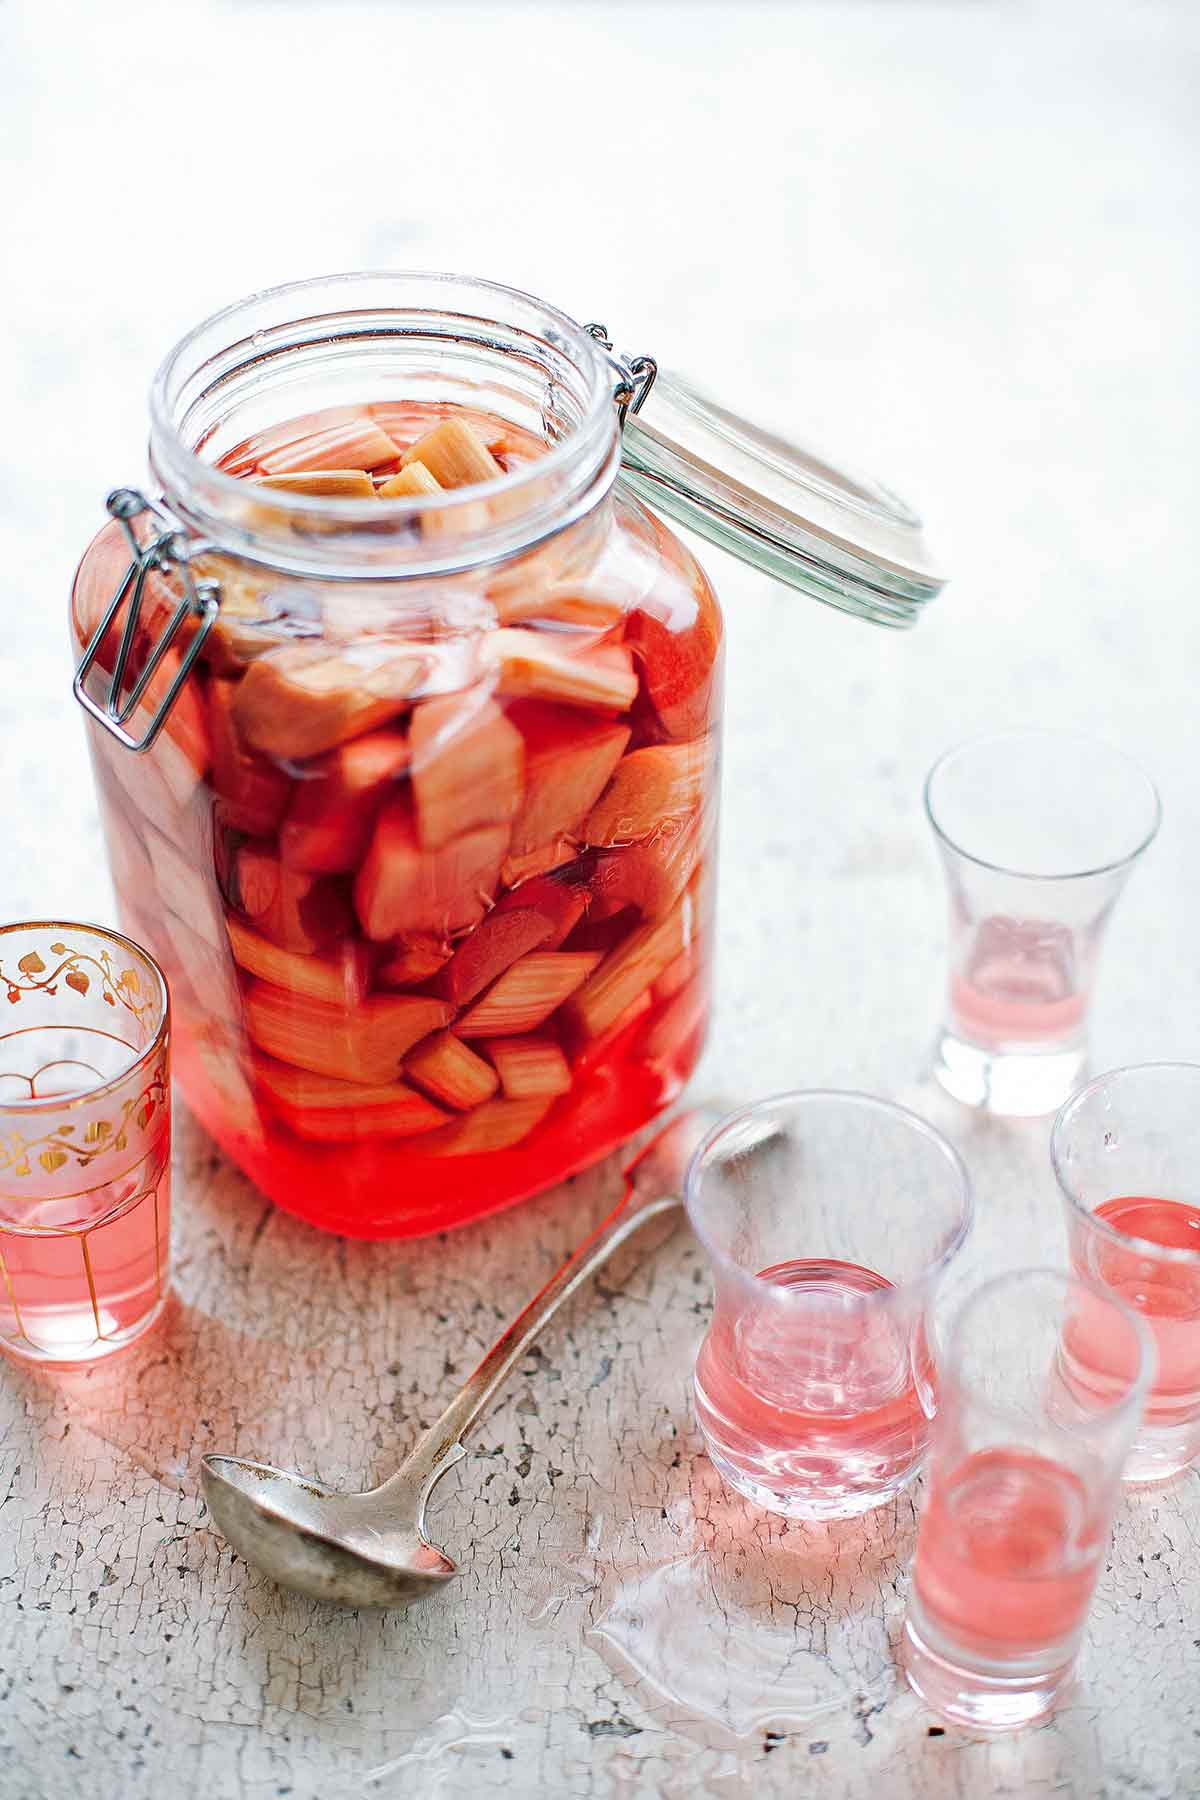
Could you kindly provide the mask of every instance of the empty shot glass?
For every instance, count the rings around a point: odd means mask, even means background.
[[[938,1355],[938,1403],[900,1657],[910,1686],[934,1712],[957,1725],[984,1732],[1016,1729],[1050,1712],[1070,1678],[1108,1540],[1112,1510],[1154,1365],[1153,1341],[1144,1321],[1116,1298],[1057,1270],[1028,1269],[1002,1275],[967,1296]],[[1125,1373],[1103,1394],[1079,1394],[1064,1373],[1064,1343],[1084,1315],[1102,1322]]]
[[[933,1393],[926,1318],[937,1278],[968,1235],[972,1212],[969,1178],[955,1150],[927,1123],[896,1105],[855,1093],[815,1091],[779,1095],[736,1113],[716,1127],[696,1152],[684,1188],[689,1220],[712,1262],[716,1305],[693,1375],[696,1413],[712,1462],[729,1485],[768,1511],[820,1520],[863,1512],[885,1503],[916,1474],[926,1447]]]
[[[942,858],[949,890],[950,930],[947,1010],[935,1049],[934,1072],[941,1085],[962,1101],[1008,1116],[1053,1113],[1082,1078],[1086,1062],[1088,1012],[1104,928],[1126,879],[1157,833],[1161,808],[1155,787],[1139,766],[1123,754],[1080,735],[1044,730],[1021,730],[985,737],[948,752],[934,766],[925,785],[925,808]]]
[[[1070,1257],[1074,1270],[1124,1301],[1143,1316],[1155,1339],[1158,1369],[1124,1473],[1130,1482],[1153,1482],[1169,1479],[1200,1457],[1200,1065],[1162,1063],[1129,1067],[1100,1076],[1074,1096],[1061,1111],[1051,1133],[1051,1157],[1065,1207]],[[1128,1377],[1120,1342],[1107,1339],[1103,1318],[1083,1311],[1069,1343],[1071,1377],[1083,1391],[1102,1393]]]
[[[44,1363],[80,1362],[109,1354],[138,1338],[162,1311],[169,1278],[170,1164],[169,1007],[166,984],[151,957],[122,935],[90,925],[30,922],[0,928],[0,1347],[15,1356]]]

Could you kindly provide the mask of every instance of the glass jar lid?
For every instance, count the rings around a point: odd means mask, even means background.
[[[643,358],[624,425],[622,479],[640,498],[756,568],[829,605],[888,627],[911,627],[945,583],[924,540],[921,521],[903,501],[877,483],[850,474],[814,452],[782,438],[733,413],[678,375],[657,371]]]

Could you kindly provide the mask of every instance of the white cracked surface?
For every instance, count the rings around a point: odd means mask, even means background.
[[[699,1089],[741,1095],[820,1081],[905,1098],[949,1129],[972,1163],[981,1216],[966,1271],[1062,1255],[1042,1122],[1004,1127],[970,1118],[920,1084],[940,969],[942,894],[917,801],[924,768],[949,740],[1007,722],[1056,721],[1097,731],[1139,754],[1161,783],[1167,823],[1114,919],[1093,1025],[1097,1063],[1199,1054],[1194,909],[1200,850],[1194,771],[1200,392],[1194,346],[1200,16],[1190,4],[587,5],[82,4],[13,0],[0,11],[0,136],[5,172],[0,523],[8,624],[0,639],[0,916],[106,914],[110,905],[80,728],[69,701],[63,621],[67,583],[109,486],[141,473],[145,385],[162,350],[203,313],[253,287],[338,266],[456,266],[532,287],[813,440],[841,447],[920,503],[955,581],[914,637],[872,633],[705,552],[727,604],[731,646],[718,1027]],[[1200,1479],[1123,1501],[1071,1702],[1048,1727],[991,1744],[940,1735],[889,1669],[914,1529],[911,1503],[835,1533],[784,1529],[723,1497],[697,1445],[685,1388],[708,1297],[699,1255],[682,1231],[648,1264],[628,1254],[543,1342],[443,1487],[434,1520],[465,1572],[450,1594],[406,1617],[332,1615],[259,1585],[206,1527],[195,1475],[204,1448],[236,1448],[351,1481],[386,1471],[421,1419],[615,1192],[612,1167],[445,1242],[367,1246],[322,1238],[265,1207],[185,1118],[177,1166],[179,1307],[163,1331],[121,1366],[58,1380],[0,1371],[0,1792],[17,1800],[207,1797],[785,1795],[854,1800],[1048,1795],[1163,1800],[1200,1789]]]

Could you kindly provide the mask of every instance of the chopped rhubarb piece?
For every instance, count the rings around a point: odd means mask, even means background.
[[[551,1038],[523,1036],[486,1042],[483,1047],[497,1070],[504,1096],[514,1100],[557,1096],[570,1090],[572,1078],[569,1065],[559,1044]]]
[[[707,1021],[709,1008],[709,985],[707,979],[701,976],[684,985],[664,1004],[647,1026],[638,1046],[639,1057],[648,1061],[670,1061],[688,1053],[697,1034],[702,1032]],[[660,984],[656,984],[655,993],[657,997]]]
[[[320,955],[307,955],[282,949],[232,916],[227,916],[225,922],[234,957],[241,968],[277,987],[334,1004],[356,1004],[365,996],[367,985],[367,959],[364,947],[353,940],[348,940],[330,952]]]
[[[243,1001],[246,1028],[253,1042],[273,1056],[298,1067],[347,1081],[371,1084],[399,1079],[403,1058],[415,1043],[447,1022],[451,1010],[441,1001],[415,996],[373,996],[354,1006],[336,1005],[292,993],[260,981],[253,984]]]
[[[384,988],[399,988],[417,985],[435,976],[453,954],[452,947],[441,938],[430,934],[415,934],[409,937],[399,936],[387,948],[387,953],[376,972],[376,981]]]
[[[259,473],[267,476],[320,470],[368,469],[396,459],[397,447],[379,424],[364,413],[340,423],[331,424],[259,455],[257,466]]]
[[[409,651],[364,659],[352,653],[337,655],[321,645],[297,644],[267,652],[251,664],[238,688],[233,713],[244,740],[257,749],[283,758],[305,758],[319,754],[390,721],[408,709],[428,674],[429,657]]]
[[[222,914],[218,900],[206,876],[189,861],[174,842],[152,826],[147,826],[143,840],[153,871],[155,886],[164,908],[186,922],[189,929],[201,935],[213,950],[227,954]]]
[[[483,441],[462,417],[453,417],[445,420],[416,441],[401,457],[402,466],[418,461],[424,464],[441,488],[453,489],[488,482],[504,473]]]
[[[400,400],[368,403],[366,410],[394,442],[400,455],[415,447],[417,440],[430,432],[433,426],[449,418],[458,418],[467,423],[478,439],[491,449],[516,428],[507,426],[493,415],[473,409],[461,407],[458,403]]]
[[[374,484],[365,469],[331,469],[320,470],[309,469],[283,474],[265,475],[258,478],[256,485],[274,491],[319,497],[342,498],[373,498],[375,491]]]
[[[399,1081],[364,1083],[352,1082],[292,1065],[255,1052],[251,1062],[252,1071],[260,1086],[272,1099],[286,1105],[317,1111],[337,1111],[348,1105],[363,1107],[389,1105],[412,1091]]]
[[[665,919],[639,926],[605,958],[594,974],[570,999],[565,1010],[566,1019],[586,1038],[593,1038],[608,1030],[632,1003],[645,993],[689,943],[695,931],[695,910],[690,890]]]
[[[408,1137],[436,1130],[450,1116],[420,1093],[402,1083],[390,1085],[388,1100],[374,1100],[366,1104],[346,1101],[335,1107],[306,1108],[275,1101],[275,1110],[282,1121],[298,1136],[309,1141],[348,1144],[381,1139]]]
[[[462,1156],[488,1153],[510,1148],[525,1138],[538,1125],[553,1103],[550,1098],[514,1100],[505,1098],[488,1101],[413,1147],[421,1154],[444,1156]]]
[[[220,595],[220,610],[201,651],[202,660],[219,675],[240,676],[248,665],[268,652],[294,648],[298,640],[314,638],[320,630],[320,606],[311,592],[302,585],[262,571],[252,571],[228,557],[210,552],[194,558],[192,568],[195,578],[217,583]]]
[[[490,420],[479,434],[483,436],[493,454],[502,464],[506,471],[539,459],[547,453],[549,445],[543,438],[524,428],[510,424],[504,425],[498,434],[494,430],[495,420]]]
[[[450,1031],[441,1031],[428,1038],[409,1054],[405,1062],[405,1074],[434,1099],[458,1111],[468,1110],[490,1099],[497,1089],[499,1078],[494,1067],[480,1057]]]
[[[394,730],[382,730],[356,738],[307,766],[298,783],[279,837],[281,857],[296,868],[332,873],[355,868],[366,854],[377,814],[393,783],[407,770],[410,752],[406,736]]]
[[[414,461],[408,463],[379,487],[378,494],[380,498],[414,497],[431,495],[442,491],[441,485],[422,462]]]
[[[631,752],[619,763],[614,777],[589,816],[582,832],[585,843],[607,847],[634,843],[664,829],[671,822],[685,821],[699,808],[712,765],[708,741],[648,746]]]
[[[277,450],[291,446],[307,438],[336,426],[357,425],[370,416],[371,408],[347,404],[328,408],[294,417],[256,433],[219,458],[217,466],[228,474],[246,476],[260,466],[260,460]]]
[[[573,583],[565,581],[545,585],[532,581],[510,588],[489,589],[489,596],[494,600],[497,616],[502,626],[514,626],[535,621],[540,624],[567,625],[594,635],[614,632],[623,622],[624,610],[619,599],[610,594],[590,590],[584,581]]]
[[[622,712],[632,704],[639,686],[630,651],[617,644],[571,650],[563,635],[508,626],[492,632],[483,644],[483,658],[496,672],[498,693],[516,698],[525,697],[607,712]]]
[[[552,928],[549,920],[533,908],[504,913],[495,909],[467,936],[437,977],[436,987],[457,1009],[467,1005],[509,967],[548,939]]]
[[[578,831],[608,784],[628,743],[629,729],[623,724],[582,716],[570,708],[535,702],[519,702],[512,707],[510,717],[525,742],[525,796],[514,821],[510,857],[528,856],[559,837]]]
[[[171,741],[162,736],[148,755],[134,756],[98,725],[88,720],[87,733],[92,762],[141,832],[151,823],[174,842],[183,853],[193,859],[212,846],[208,822],[212,809],[200,797],[201,784],[193,766]]]
[[[502,887],[512,889],[534,877],[560,868],[576,859],[579,851],[570,840],[563,837],[518,856],[508,856],[502,864],[500,878]]]
[[[339,886],[329,879],[282,865],[272,851],[249,843],[237,850],[234,860],[233,900],[254,920],[256,929],[282,948],[305,954],[315,953],[349,932],[352,923],[348,901]]]
[[[76,573],[72,594],[72,612],[79,649],[87,647],[131,568],[132,555],[122,525],[114,519],[101,531],[86,552]],[[157,570],[146,577],[140,619],[144,623],[150,614],[169,619],[178,599]],[[97,655],[98,667],[111,677],[128,614],[126,600],[106,634]],[[88,680],[89,691],[96,682],[98,696],[106,695],[108,683],[98,683],[94,675]],[[131,685],[127,674],[126,687]]]
[[[547,952],[533,951],[514,963],[486,994],[456,1023],[456,1030],[465,1037],[505,1036],[536,1029],[592,974],[601,960],[599,952]]]
[[[605,851],[597,857],[592,879],[593,911],[597,918],[609,917],[633,906],[645,920],[662,916],[675,904],[695,871],[702,840],[699,814],[689,820],[667,819],[659,832],[642,841]]]
[[[212,678],[207,688],[212,751],[212,787],[221,800],[220,810],[223,824],[251,836],[267,836],[275,830],[287,807],[292,785],[287,773],[263,755],[242,745],[233,716],[236,683],[223,678]]]
[[[278,903],[281,864],[271,849],[247,844],[236,849],[232,858],[232,875],[226,897],[249,916],[258,918]]]
[[[207,716],[201,687],[196,675],[189,675],[173,701],[161,735],[150,753],[181,800],[188,798],[210,767],[211,751]],[[163,701],[179,670],[183,652],[172,645],[164,654],[139,703],[131,729],[141,732]]]
[[[457,1008],[465,1006],[520,958],[535,948],[558,948],[586,909],[588,898],[586,888],[542,876],[523,885],[519,890],[505,895],[461,945],[438,977],[437,990]]]
[[[240,994],[227,943],[216,950],[207,936],[173,912],[160,905],[153,920],[147,920],[150,930],[139,938],[159,960],[170,985],[173,1006],[185,1017],[188,1031],[200,1025],[220,1031],[231,1040],[236,1030],[230,1023],[240,1017]]]
[[[434,851],[423,850],[417,838],[410,795],[402,792],[386,803],[377,821],[371,844],[355,881],[355,905],[365,933],[375,941],[426,933],[439,937],[475,925],[483,918],[498,883],[500,865],[508,848],[508,824],[467,831]]]
[[[618,1044],[634,1035],[634,1029],[645,1016],[651,1013],[654,1005],[652,991],[648,989],[641,993],[621,1011],[609,1026],[590,1039],[577,1032],[578,1050],[574,1060],[576,1069],[581,1073],[605,1064],[612,1056]]]
[[[671,998],[685,986],[699,970],[698,944],[693,940],[668,966],[653,986],[653,997],[657,1002]]]
[[[570,869],[561,874],[535,877],[524,882],[519,889],[505,893],[494,910],[502,916],[531,908],[537,910],[550,924],[549,933],[540,947],[547,950],[557,950],[572,933],[590,903],[590,892],[580,870]]]
[[[436,1129],[447,1121],[448,1115],[405,1083],[397,1081],[374,1084],[357,1084],[290,1067],[267,1056],[254,1056],[252,1068],[260,1088],[267,1093],[284,1122],[302,1138],[319,1141],[353,1141],[371,1138],[408,1136]]]
[[[718,707],[723,637],[721,613],[709,583],[692,557],[664,527],[657,530],[659,556],[664,567],[651,595],[631,613],[626,626],[626,639],[638,647],[648,699],[666,737],[685,741],[708,731]]]
[[[156,891],[153,870],[145,843],[146,827],[122,803],[124,797],[116,786],[105,764],[97,762],[95,769],[97,796],[114,889],[122,905],[127,906],[144,896],[151,899]]]
[[[415,708],[411,723],[412,777],[420,842],[425,849],[437,849],[478,826],[509,825],[521,802],[524,755],[523,737],[494,702],[472,694],[427,700]]]

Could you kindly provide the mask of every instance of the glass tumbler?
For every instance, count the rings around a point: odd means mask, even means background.
[[[152,958],[125,937],[92,925],[44,922],[0,927],[0,1322],[0,1347],[16,1356],[45,1363],[85,1361],[108,1354],[140,1337],[162,1310],[169,1278],[170,1143],[169,1006],[166,984]]]
[[[925,806],[945,867],[950,905],[948,1012],[936,1045],[934,1075],[955,1098],[999,1114],[1029,1116],[1054,1112],[1078,1083],[1085,1067],[1087,1016],[1104,928],[1126,880],[1157,832],[1161,809],[1155,786],[1137,764],[1121,753],[1080,735],[1023,729],[987,736],[949,752],[934,765],[925,787]]]
[[[1052,1162],[1065,1205],[1071,1262],[1076,1272],[1116,1295],[1144,1316],[1156,1343],[1158,1368],[1124,1475],[1132,1482],[1168,1480],[1200,1456],[1200,1065],[1162,1063],[1129,1067],[1102,1075],[1073,1097],[1056,1119],[1051,1138]],[[1072,1377],[1083,1390],[1102,1393],[1129,1377],[1120,1342],[1107,1338],[1101,1317],[1083,1313],[1070,1344]]]
[[[1109,1535],[1111,1512],[1154,1366],[1153,1340],[1143,1320],[1116,1298],[1058,1270],[1026,1269],[1000,1276],[967,1296],[938,1355],[939,1398],[901,1655],[909,1684],[931,1709],[954,1723],[979,1731],[1003,1731],[1029,1724],[1050,1711],[1070,1677]],[[1083,1318],[1101,1324],[1123,1370],[1104,1392],[1080,1392],[1069,1374],[1067,1344]]]
[[[689,1169],[685,1196],[689,1218],[713,1265],[716,1307],[693,1376],[696,1413],[711,1459],[727,1483],[766,1510],[805,1518],[831,1518],[864,1512],[884,1503],[914,1476],[924,1454],[933,1399],[926,1316],[936,1280],[966,1238],[972,1215],[969,1179],[957,1153],[930,1125],[896,1105],[855,1093],[810,1091],[769,1098],[721,1122],[701,1145]]]

